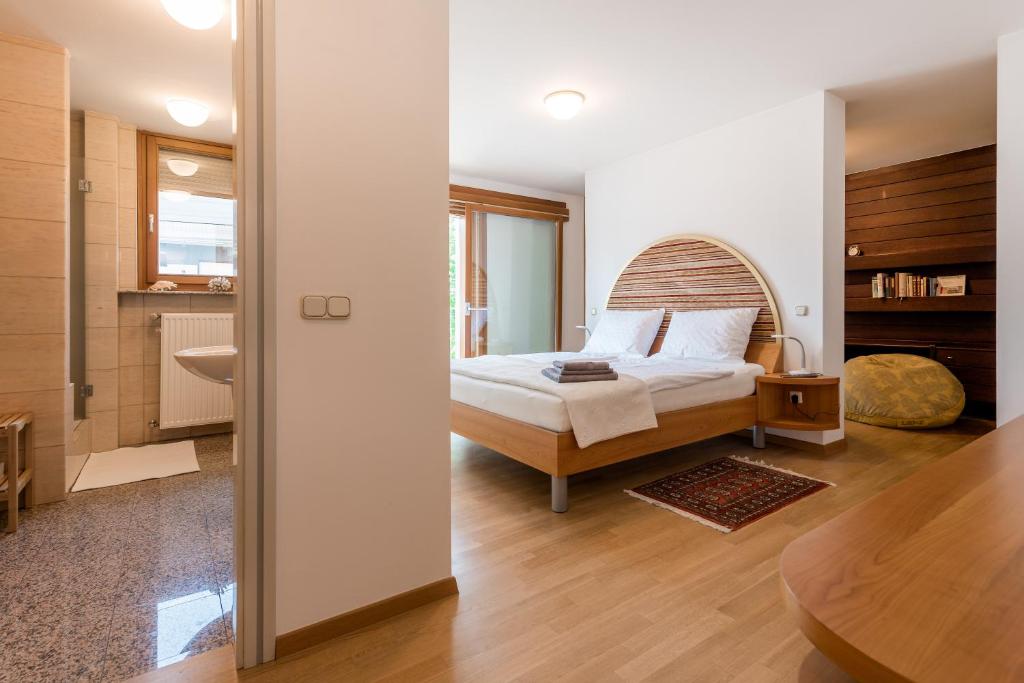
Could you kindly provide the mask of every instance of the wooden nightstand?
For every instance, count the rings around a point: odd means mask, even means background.
[[[758,426],[762,428],[767,427],[808,431],[823,431],[839,428],[839,378],[822,376],[809,378],[787,377],[779,372],[756,377],[757,410]],[[802,402],[793,404],[790,392],[801,392]]]

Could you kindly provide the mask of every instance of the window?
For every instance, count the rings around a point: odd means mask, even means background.
[[[140,213],[140,286],[145,287],[158,280],[174,281],[184,288],[205,288],[211,277],[224,276],[234,279],[237,274],[237,252],[232,147],[145,133],[139,134]]]

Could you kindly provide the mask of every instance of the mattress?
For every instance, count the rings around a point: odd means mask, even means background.
[[[531,389],[451,374],[451,399],[480,409],[556,432],[571,432],[571,425],[566,407],[560,398]],[[755,390],[755,378],[764,373],[764,368],[757,364],[747,363],[742,365],[732,366],[736,372],[731,376],[707,381],[687,387],[661,390],[652,392],[655,413],[663,413],[752,395]]]

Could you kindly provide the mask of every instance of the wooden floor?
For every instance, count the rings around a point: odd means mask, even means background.
[[[810,646],[786,611],[780,590],[778,556],[789,541],[903,478],[926,463],[950,453],[985,431],[984,426],[968,424],[917,433],[847,424],[848,450],[826,457],[771,445],[764,451],[753,450],[746,440],[727,436],[571,478],[569,513],[560,516],[549,511],[549,479],[541,474],[458,437],[453,437],[453,554],[461,595],[413,611],[353,636],[337,640],[239,676],[246,681],[589,681],[845,681],[850,680]],[[622,490],[728,453],[744,455],[838,484],[727,536],[623,494]],[[196,673],[194,680],[236,680],[230,671],[213,676],[207,660],[205,674]],[[190,680],[187,660],[183,668],[160,680]]]

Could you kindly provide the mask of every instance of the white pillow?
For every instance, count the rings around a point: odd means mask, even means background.
[[[759,307],[746,308],[716,309],[680,312],[674,312],[661,348],[661,354],[708,360],[718,360],[743,361],[753,325],[759,312]]]
[[[632,310],[610,309],[604,312],[584,348],[583,353],[632,355],[647,356],[664,318],[665,308],[646,310]]]

